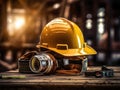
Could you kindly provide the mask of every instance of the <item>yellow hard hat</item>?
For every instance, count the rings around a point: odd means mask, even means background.
[[[41,33],[40,37],[40,41],[38,45],[36,46],[39,48],[44,48],[55,52],[61,55],[66,56],[80,56],[89,55],[96,54],[96,51],[91,47],[84,42],[84,38],[82,33],[79,27],[74,23],[64,18],[57,18],[51,21],[46,25]]]

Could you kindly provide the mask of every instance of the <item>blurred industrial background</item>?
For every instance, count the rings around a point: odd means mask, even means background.
[[[0,0],[0,72],[17,68],[17,62],[19,57],[23,54],[28,51],[35,50],[37,50],[35,46],[39,41],[39,37],[42,30],[45,25],[51,20],[57,17],[64,17],[76,23],[81,29],[84,35],[85,39],[86,42],[94,48],[95,48],[98,53],[94,56],[89,56],[89,65],[115,65],[119,66],[120,64],[120,0]]]

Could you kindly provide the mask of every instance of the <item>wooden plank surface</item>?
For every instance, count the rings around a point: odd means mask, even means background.
[[[11,71],[2,73],[0,74],[15,75],[26,75],[26,78],[24,79],[0,79],[0,86],[17,86],[15,85],[20,86],[26,86],[33,85],[31,86],[37,85],[35,86],[39,85],[44,86],[53,85],[64,86],[62,85],[68,86],[72,86],[70,85],[75,86],[113,86],[111,87],[116,86],[120,86],[120,67],[107,67],[110,68],[114,69],[115,73],[114,72],[114,77],[106,78],[108,77],[96,78],[94,76],[92,77],[85,77],[84,75],[76,76],[67,76],[53,75],[45,76],[41,76],[38,74],[22,74],[18,72],[18,70]],[[88,67],[88,70],[97,71],[95,70],[100,70],[100,67]]]

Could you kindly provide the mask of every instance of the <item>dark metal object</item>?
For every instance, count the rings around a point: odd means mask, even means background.
[[[85,74],[86,77],[93,76],[95,76],[95,71],[86,71]]]
[[[97,71],[86,71],[85,74],[86,77],[91,76],[95,76],[96,78],[107,77],[113,77],[114,75],[114,70],[113,69],[109,69],[105,66],[102,66],[101,70]]]
[[[113,69],[109,69],[105,66],[101,66],[103,67],[101,69],[104,77],[113,77],[114,75],[114,70]]]
[[[86,71],[85,74],[86,77],[93,76],[97,77],[98,78],[102,77],[103,76],[101,71]]]

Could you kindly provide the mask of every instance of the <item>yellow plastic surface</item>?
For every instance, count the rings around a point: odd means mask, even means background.
[[[84,38],[80,28],[74,23],[64,18],[57,18],[53,20],[46,25],[43,30],[40,36],[40,41],[38,45],[36,46],[39,48],[46,48],[60,54],[64,56],[78,56],[89,55],[96,54],[96,51],[91,47],[85,44],[87,43],[84,42]]]

